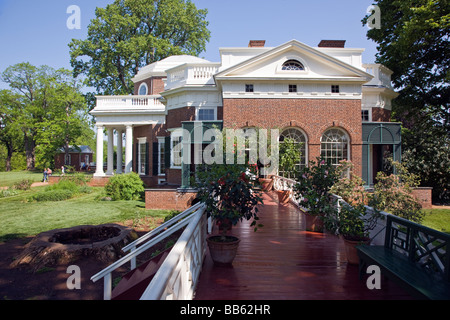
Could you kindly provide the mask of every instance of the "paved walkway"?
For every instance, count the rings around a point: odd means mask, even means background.
[[[208,253],[206,257],[196,293],[195,300],[243,300],[248,299],[269,300],[303,300],[319,299],[323,300],[342,299],[410,299],[410,296],[395,284],[382,277],[381,290],[368,290],[365,281],[359,281],[358,267],[347,264],[343,243],[339,238],[333,235],[304,231],[304,218],[297,208],[291,204],[279,205],[275,192],[263,195],[265,204],[260,210],[260,221],[265,226],[254,233],[249,222],[244,222],[233,228],[232,233],[241,238],[237,256],[232,267],[215,267]]]

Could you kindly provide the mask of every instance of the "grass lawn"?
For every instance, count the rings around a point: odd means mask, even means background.
[[[442,232],[450,233],[450,209],[426,209],[428,210],[423,210],[426,214],[422,223],[424,225],[432,228]]]
[[[42,181],[43,177],[43,173],[41,172],[19,171],[13,171],[11,172],[0,172],[0,187],[8,186],[12,186],[17,182],[19,182],[26,179],[30,180],[34,182]]]
[[[46,188],[44,187],[36,187],[17,195],[5,198],[0,198],[0,241],[15,238],[35,235],[41,232],[59,228],[65,228],[80,225],[94,225],[107,223],[122,222],[132,219],[140,219],[147,216],[162,218],[169,214],[171,211],[163,210],[145,210],[145,203],[142,201],[103,201],[95,200],[96,196],[102,193],[103,188],[94,188],[92,193],[83,195],[66,201],[50,202],[26,202],[26,199],[31,195]]]

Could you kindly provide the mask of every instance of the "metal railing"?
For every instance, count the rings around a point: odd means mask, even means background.
[[[204,215],[205,207],[204,203],[198,203],[180,214],[174,217],[165,223],[123,248],[123,251],[130,251],[128,254],[104,269],[91,277],[91,281],[95,282],[102,278],[104,279],[104,300],[110,300],[112,291],[112,272],[128,262],[131,262],[131,270],[136,269],[136,257],[143,253],[152,247],[177,231],[187,226],[188,226],[172,249],[171,252],[167,258],[171,257],[172,251],[179,246],[179,242],[185,240],[180,240],[185,234],[186,230],[191,229],[197,227],[192,224],[197,222],[204,216],[206,222],[206,216]],[[206,243],[206,238],[205,237],[204,242],[203,247]],[[162,268],[166,262],[166,260],[161,267]],[[205,235],[206,233],[206,226],[205,228]]]

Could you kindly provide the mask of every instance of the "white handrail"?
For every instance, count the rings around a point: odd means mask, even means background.
[[[177,218],[178,223],[172,226],[156,236],[138,248],[133,250],[123,257],[91,277],[91,281],[95,282],[104,277],[104,300],[110,300],[111,298],[112,287],[111,274],[112,272],[121,266],[135,258],[153,246],[166,238],[177,231],[189,224],[195,215],[191,215],[180,221],[179,215],[173,218]],[[204,211],[204,207],[201,203],[200,206],[195,206],[198,210],[200,207],[202,214]],[[192,213],[192,207],[185,211]]]
[[[146,289],[141,297],[141,300],[164,300],[168,299],[185,300],[192,299],[202,267],[206,251],[206,223],[205,206],[202,206],[196,213],[192,215],[189,224],[180,237]]]
[[[198,203],[183,212],[175,216],[169,220],[158,227],[139,238],[134,241],[121,249],[125,252],[132,250],[135,250],[137,246],[148,240],[163,230],[178,222],[179,220],[183,219],[201,207],[202,203]],[[136,256],[131,261],[131,271],[136,267]]]

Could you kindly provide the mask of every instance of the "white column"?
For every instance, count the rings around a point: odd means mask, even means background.
[[[108,142],[107,147],[108,145],[107,156],[107,170],[106,175],[113,175],[114,173],[113,159],[114,157],[114,129],[112,128],[108,128],[108,135],[107,133]]]
[[[132,158],[133,152],[133,128],[131,125],[127,125],[129,126],[126,126],[126,145],[125,164],[125,173],[128,173],[132,171],[132,164],[133,156]]]
[[[118,129],[120,130],[117,130],[117,163],[116,174],[121,174],[122,172],[123,161],[122,156],[122,133],[123,133],[122,129]]]
[[[94,175],[95,176],[104,176],[105,174],[103,170],[103,126],[101,126],[97,125],[97,136],[96,165],[96,171]]]

